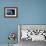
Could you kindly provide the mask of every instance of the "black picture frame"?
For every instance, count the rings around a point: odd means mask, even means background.
[[[7,18],[14,18],[18,17],[18,7],[4,7],[4,17]]]

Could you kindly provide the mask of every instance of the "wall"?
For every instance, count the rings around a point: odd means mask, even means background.
[[[46,0],[0,0],[0,44],[7,44],[8,42],[7,35],[8,37],[9,32],[17,32],[18,31],[17,28],[17,24],[46,24]],[[12,7],[12,6],[16,7],[17,5],[18,9],[18,18],[4,18],[4,7]],[[16,42],[17,42],[17,41],[16,40]]]

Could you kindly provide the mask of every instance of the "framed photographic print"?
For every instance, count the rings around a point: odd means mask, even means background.
[[[4,17],[13,18],[18,16],[18,8],[16,7],[5,7],[4,10]]]

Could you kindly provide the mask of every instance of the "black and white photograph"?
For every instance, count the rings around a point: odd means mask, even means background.
[[[17,17],[18,15],[18,8],[16,7],[5,7],[4,10],[4,16],[7,17]]]

